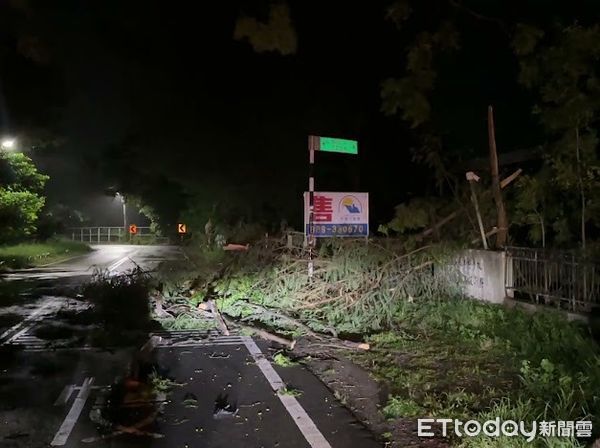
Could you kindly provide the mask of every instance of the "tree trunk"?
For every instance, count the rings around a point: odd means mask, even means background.
[[[508,238],[508,219],[502,196],[499,177],[498,159],[496,145],[493,112],[492,106],[488,106],[488,127],[489,145],[490,161],[492,184],[492,190],[497,211],[497,225],[498,231],[496,235],[495,247],[498,248],[505,246]]]

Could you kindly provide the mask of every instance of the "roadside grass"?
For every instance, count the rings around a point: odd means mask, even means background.
[[[382,412],[386,418],[391,419],[402,417],[416,417],[423,414],[423,408],[411,399],[405,399],[394,396],[391,396],[387,404],[382,410]]]
[[[75,256],[85,254],[91,250],[87,244],[65,240],[55,239],[42,242],[21,243],[14,245],[0,246],[0,268],[22,269],[60,261]]]
[[[600,408],[600,350],[585,328],[552,312],[532,314],[462,299],[405,304],[399,309],[394,330],[370,336],[372,351],[352,354],[352,359],[368,370],[389,388],[390,396],[382,411],[386,418],[425,417],[475,419],[482,421],[497,417],[524,421],[592,420],[597,427]],[[521,447],[523,441],[514,438],[501,443],[483,438],[461,440],[462,447]],[[537,439],[527,446],[559,446],[557,441]],[[576,441],[563,440],[565,446],[578,446]]]
[[[480,345],[472,343],[466,344],[458,338],[449,338],[445,335],[428,335],[417,338],[411,337],[392,344],[381,344],[375,335],[368,339],[372,345],[372,350],[365,352],[358,352],[350,355],[354,361],[372,373],[375,378],[386,385],[390,398],[383,410],[385,417],[412,417],[429,415],[442,418],[462,418],[478,413],[494,400],[503,396],[513,390],[518,370],[513,369],[510,361],[503,352],[491,349],[481,350]],[[389,333],[385,333],[386,338],[390,338]]]

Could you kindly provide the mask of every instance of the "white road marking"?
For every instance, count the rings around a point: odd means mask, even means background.
[[[111,273],[115,270],[121,265],[126,262],[130,259],[130,256],[125,256],[116,262],[111,265],[107,268],[110,273]]]
[[[53,406],[58,406],[66,404],[69,400],[72,395],[72,393],[76,391],[80,391],[84,386],[77,386],[73,384],[69,384],[64,387],[61,393],[55,402]],[[89,389],[96,390],[101,389],[105,389],[105,387],[99,386],[93,386]]]
[[[32,327],[33,326],[27,326],[9,338],[6,342],[6,344],[9,344],[13,342],[22,336],[29,331]]]
[[[280,390],[284,388],[285,384],[253,340],[249,337],[245,337],[245,345],[263,374],[277,395],[294,422],[312,448],[331,448],[331,446],[320,431],[307,413],[294,396],[281,394]]]
[[[5,343],[9,343],[16,339],[20,336],[28,331],[32,326],[27,326],[20,331],[17,331],[40,315],[49,308],[54,305],[58,303],[58,299],[54,297],[49,299],[46,303],[38,308],[24,319],[24,320],[16,324],[5,331],[0,335],[0,341],[4,340],[7,337],[12,334],[10,338],[4,342],[0,343],[0,345],[4,345]],[[13,333],[18,332],[15,334]]]
[[[65,444],[77,421],[89,396],[94,379],[93,377],[87,377],[84,381],[80,390],[70,410],[62,424],[51,443],[52,446],[61,446]]]

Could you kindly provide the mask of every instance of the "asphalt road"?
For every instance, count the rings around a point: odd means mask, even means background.
[[[162,261],[179,258],[183,255],[177,246],[113,245],[94,245],[90,253],[74,257],[61,262],[35,268],[10,272],[1,276],[2,280],[7,281],[23,280],[27,281],[40,280],[76,279],[80,281],[93,273],[95,269],[105,269],[112,273],[124,272],[138,265],[145,270],[152,270]]]
[[[152,271],[160,261],[182,257],[178,247],[158,246],[97,246],[92,253],[54,265],[9,274],[2,279],[0,294],[0,446],[8,448],[67,447],[249,447],[366,448],[380,446],[319,380],[301,366],[279,367],[269,361],[277,348],[241,335],[224,336],[214,332],[158,332],[152,340],[157,344],[143,365],[152,370],[156,387],[150,389],[147,384],[135,384],[123,391],[123,379],[130,369],[139,347],[102,350],[89,346],[81,334],[95,323],[73,320],[72,316],[82,316],[91,304],[62,294],[66,287],[72,288],[85,281],[97,267],[117,274],[137,266]],[[71,332],[62,336],[68,343],[61,345],[45,335],[59,324]]]

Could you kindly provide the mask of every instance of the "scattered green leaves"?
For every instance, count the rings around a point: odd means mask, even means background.
[[[285,386],[287,387],[280,388],[278,391],[279,394],[282,395],[294,396],[295,397],[302,395],[302,391],[296,388],[289,386]]]
[[[275,364],[281,367],[288,367],[296,365],[297,363],[293,361],[287,356],[280,352],[278,353],[277,353],[273,356],[273,360]]]

